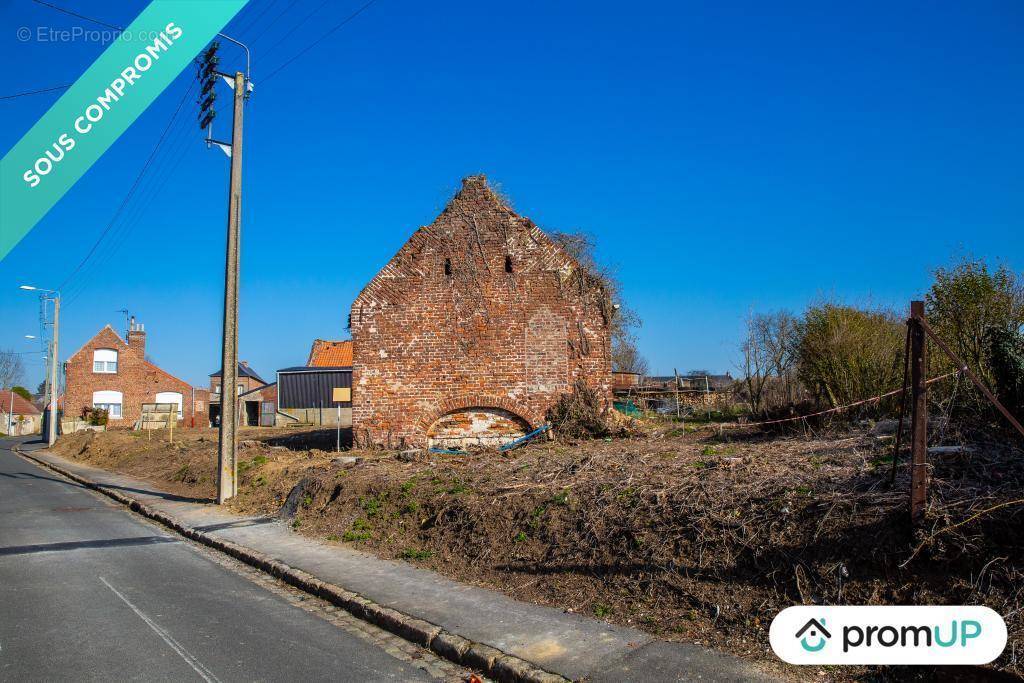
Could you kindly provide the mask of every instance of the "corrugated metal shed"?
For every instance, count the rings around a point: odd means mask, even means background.
[[[336,403],[333,399],[333,389],[338,388],[352,389],[352,367],[311,367],[302,366],[278,370],[278,405],[281,410],[323,408],[334,407],[351,408],[351,401]]]

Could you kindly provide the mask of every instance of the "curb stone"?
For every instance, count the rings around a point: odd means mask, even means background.
[[[357,618],[367,621],[404,639],[429,649],[437,655],[462,666],[479,670],[502,683],[568,683],[570,679],[542,669],[528,661],[486,645],[470,641],[429,622],[378,604],[356,593],[323,581],[312,575],[247,547],[215,537],[208,533],[189,526],[170,516],[116,490],[92,481],[23,451],[16,445],[12,450],[22,457],[112,499],[143,516],[153,520],[183,536],[231,556],[298,589],[327,601],[345,610]]]

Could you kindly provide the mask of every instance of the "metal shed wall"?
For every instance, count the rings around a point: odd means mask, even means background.
[[[352,388],[352,369],[303,368],[292,370],[282,370],[278,372],[278,405],[281,410],[296,409],[333,408],[340,404],[333,402],[333,388]],[[340,403],[341,408],[351,408],[351,401]]]

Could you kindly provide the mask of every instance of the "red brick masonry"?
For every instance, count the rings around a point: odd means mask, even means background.
[[[527,218],[516,215],[479,176],[465,179],[461,190],[431,225],[420,228],[356,298],[351,310],[350,326],[353,339],[353,434],[360,443],[423,445],[431,436],[450,445],[458,425],[493,431],[480,442],[504,438],[543,423],[546,410],[580,378],[607,400],[611,394],[610,340],[606,315],[611,314],[606,294],[582,274],[578,264]],[[509,420],[481,414],[457,419],[441,419],[474,408],[493,408],[513,414]]]
[[[85,409],[93,406],[93,392],[105,390],[122,392],[122,417],[118,420],[110,419],[109,428],[132,428],[141,415],[142,403],[154,403],[157,392],[181,392],[183,418],[178,424],[185,426],[192,426],[192,386],[145,360],[145,332],[131,332],[129,342],[124,341],[108,324],[72,356],[65,364],[67,390],[64,397],[64,415],[66,419],[81,417]],[[118,352],[117,373],[97,373],[93,371],[94,351],[98,349],[112,349]],[[195,427],[208,427],[207,412],[209,392],[203,389],[196,389]]]

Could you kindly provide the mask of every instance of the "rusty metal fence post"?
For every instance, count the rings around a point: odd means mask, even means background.
[[[910,508],[912,524],[917,525],[923,520],[927,503],[928,485],[927,454],[927,387],[926,383],[927,349],[924,321],[924,301],[912,301],[910,314],[912,415],[911,440],[911,485]]]

